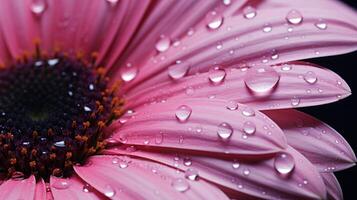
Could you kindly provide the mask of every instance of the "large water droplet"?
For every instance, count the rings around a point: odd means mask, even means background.
[[[115,196],[116,192],[111,185],[106,185],[104,188],[104,194],[105,196],[110,198]]]
[[[34,0],[32,1],[31,10],[32,12],[37,15],[41,15],[46,9],[46,1],[44,0]]]
[[[121,76],[122,80],[125,80],[123,81],[128,82],[134,79],[137,75],[138,71],[137,67],[133,66],[129,63],[124,67],[123,68],[121,72]]]
[[[244,133],[247,133],[245,134],[251,135],[255,133],[256,129],[256,127],[254,123],[249,121],[245,122],[243,125],[243,129]]]
[[[183,192],[187,191],[190,187],[189,183],[184,179],[180,178],[177,178],[173,180],[171,184],[171,185],[175,190],[179,192]]]
[[[327,28],[327,22],[326,24],[325,20],[321,19],[318,19],[318,20],[315,24],[316,27],[321,30],[326,30]]]
[[[161,37],[157,42],[155,46],[156,50],[160,52],[164,52],[164,51],[168,50],[168,49],[170,46],[171,42],[170,38],[163,36],[161,36]]]
[[[70,180],[64,179],[58,179],[60,180],[56,180],[53,184],[52,182],[52,187],[57,189],[62,190],[69,188],[70,184]]]
[[[223,82],[226,76],[226,73],[224,69],[213,69],[209,71],[209,78],[210,82],[214,84],[218,84]]]
[[[303,18],[302,14],[298,11],[294,9],[290,11],[289,11],[286,17],[287,22],[291,24],[296,25],[301,24],[303,20]]]
[[[176,110],[175,115],[177,119],[181,122],[183,122],[187,121],[190,116],[192,112],[192,110],[189,106],[185,105],[183,105],[179,106]]]
[[[213,11],[209,12],[206,16],[206,18],[207,28],[211,30],[215,30],[219,28],[223,23],[224,19],[223,16],[222,16],[215,11]]]
[[[243,14],[246,19],[253,19],[257,14],[256,9],[250,6],[248,6],[243,9]]]
[[[317,81],[317,77],[315,73],[311,71],[309,71],[304,75],[304,79],[307,83],[311,84],[315,84]]]
[[[188,63],[182,62],[178,60],[176,63],[170,66],[169,65],[168,72],[170,77],[175,80],[179,79],[185,76],[187,73],[190,67],[190,65]]]
[[[198,179],[198,175],[199,177],[198,171],[196,169],[188,168],[185,172],[185,177],[190,180],[193,181],[199,180]]]
[[[257,66],[255,67],[251,67],[246,73],[244,77],[244,81],[247,87],[252,91],[256,93],[266,93],[272,90],[277,84],[280,78],[280,76],[275,70],[275,69],[269,66]]]
[[[222,123],[218,126],[217,133],[220,138],[224,140],[225,140],[229,139],[232,135],[233,133],[233,129],[231,125],[225,122]]]
[[[286,153],[280,153],[276,155],[274,162],[274,166],[277,171],[281,174],[284,175],[289,174],[293,170],[295,166],[295,162],[293,157],[290,154]]]

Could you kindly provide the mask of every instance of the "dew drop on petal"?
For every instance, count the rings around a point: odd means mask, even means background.
[[[240,167],[240,163],[235,160],[234,160],[232,165],[233,169],[238,169]]]
[[[244,133],[248,134],[249,135],[253,135],[255,133],[256,129],[256,127],[254,123],[249,121],[245,122],[243,125],[243,129]]]
[[[213,69],[209,71],[209,78],[210,82],[214,84],[218,84],[223,82],[226,76],[226,73],[224,69]]]
[[[105,196],[110,198],[115,196],[116,192],[111,185],[105,185],[104,190],[103,192]]]
[[[269,24],[265,24],[263,27],[263,32],[266,33],[273,31],[272,30],[272,26]]]
[[[184,62],[182,62],[178,60],[176,63],[170,66],[169,65],[168,72],[169,75],[172,79],[177,80],[184,77],[187,73],[189,69],[190,65]]]
[[[211,30],[215,30],[222,26],[224,20],[223,16],[216,12],[216,11],[213,11],[209,12],[206,16],[206,18],[207,28]]]
[[[281,70],[284,71],[289,71],[293,68],[289,65],[287,64],[283,64],[285,65],[282,65]]]
[[[303,76],[305,77],[303,77],[306,82],[310,84],[315,84],[317,81],[317,77],[315,73],[311,71],[309,71]]]
[[[58,179],[60,180],[56,180],[52,185],[53,188],[55,188],[59,190],[63,190],[69,188],[70,184],[70,180],[62,179]]]
[[[293,97],[291,100],[291,105],[294,106],[294,107],[299,105],[300,103],[300,98],[296,97]]]
[[[88,193],[93,191],[92,185],[91,187],[89,184],[84,184],[83,188],[82,189],[83,192]]]
[[[277,84],[279,82],[280,76],[275,70],[275,69],[269,66],[255,66],[257,67],[253,67],[249,68],[244,77],[244,81],[247,87],[252,91],[256,93],[265,93],[271,91]]]
[[[253,19],[257,14],[256,9],[250,6],[248,6],[243,9],[243,14],[246,19]]]
[[[111,164],[118,164],[119,162],[119,158],[117,157],[113,157],[111,162],[113,163]]]
[[[232,135],[233,133],[233,129],[231,125],[225,122],[222,123],[218,126],[217,133],[220,138],[224,140],[225,140],[229,139]]]
[[[176,110],[175,115],[178,121],[182,122],[186,122],[190,116],[192,112],[192,110],[189,106],[185,105],[183,105],[179,106]]]
[[[106,0],[107,2],[114,6],[115,5],[117,4],[119,0]]]
[[[222,3],[227,6],[231,4],[231,0],[222,0]]]
[[[41,15],[46,9],[46,1],[44,0],[33,0],[31,6],[31,10],[34,14],[39,15]]]
[[[169,49],[171,42],[170,38],[163,36],[157,41],[157,42],[155,46],[156,50],[159,52],[163,52]]]
[[[183,164],[186,166],[191,166],[192,165],[192,161],[191,158],[187,157],[186,156],[183,160]]]
[[[250,174],[250,170],[247,168],[246,167],[243,171],[243,175],[248,176]]]
[[[171,184],[171,185],[175,190],[179,192],[183,192],[187,191],[190,187],[189,183],[184,179],[180,178],[177,178],[173,180]]]
[[[121,77],[123,81],[128,82],[134,79],[137,75],[138,71],[137,67],[133,66],[129,63],[128,63],[125,68],[124,66],[121,72]]]
[[[239,105],[238,106],[238,102],[234,100],[231,100],[227,102],[226,107],[227,109],[232,111],[237,110]]]
[[[293,157],[290,154],[286,153],[280,153],[278,154],[277,154],[274,160],[274,166],[277,171],[281,174],[284,175],[291,173],[295,166],[295,162]]]
[[[322,19],[318,19],[318,20],[315,24],[316,27],[321,30],[326,30],[327,28],[327,23]]]
[[[302,23],[303,19],[303,18],[302,14],[298,11],[294,9],[290,11],[289,11],[286,16],[286,19],[288,23],[294,25],[298,25]]]
[[[246,107],[242,109],[242,114],[247,117],[250,117],[255,116],[255,112],[252,108],[248,107]]]
[[[188,168],[185,172],[185,178],[187,178],[189,180],[194,181],[198,180],[198,175],[199,177],[198,171],[196,169]]]

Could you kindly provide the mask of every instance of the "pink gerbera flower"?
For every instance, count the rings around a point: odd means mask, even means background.
[[[294,108],[330,103],[346,97],[352,93],[345,81],[332,71],[300,60],[350,52],[357,49],[357,12],[336,1],[319,0],[309,1],[288,1],[226,0],[220,1],[176,0],[155,1],[141,0],[52,1],[40,0],[7,0],[0,3],[0,58],[2,62],[0,73],[0,164],[1,172],[0,199],[181,199],[342,199],[341,187],[332,173],[355,165],[356,158],[351,148],[341,135],[329,126]]]

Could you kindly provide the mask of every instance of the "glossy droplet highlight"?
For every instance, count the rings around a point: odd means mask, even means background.
[[[187,191],[190,187],[189,183],[184,179],[180,178],[177,178],[173,180],[171,184],[171,185],[175,190],[179,192],[183,192]]]
[[[300,103],[300,99],[297,97],[293,97],[291,100],[291,105],[294,107],[299,105]]]
[[[212,84],[218,84],[223,82],[226,76],[226,73],[224,69],[214,69],[209,71],[209,79]]]
[[[176,80],[183,78],[187,73],[190,66],[190,65],[184,62],[178,61],[176,61],[176,63],[170,66],[169,65],[168,72],[169,76],[173,79]]]
[[[243,11],[244,18],[249,19],[253,19],[257,14],[256,9],[250,6],[248,6],[244,8]]]
[[[321,19],[319,19],[315,24],[316,27],[321,30],[326,30],[327,28],[327,22],[326,24],[325,20]]]
[[[230,100],[229,102],[228,100],[226,107],[227,109],[232,111],[237,110],[239,106],[238,102],[234,100]]]
[[[303,18],[302,14],[298,11],[294,9],[294,10],[289,11],[287,14],[286,19],[288,23],[294,25],[298,25],[302,23],[303,19]]]
[[[243,129],[244,133],[248,134],[249,135],[253,135],[255,133],[256,129],[256,127],[254,123],[249,121],[245,122],[243,125]]]
[[[83,192],[88,193],[93,191],[92,185],[91,187],[89,184],[84,184],[83,188],[82,189]]]
[[[266,93],[272,90],[277,84],[279,82],[280,76],[275,70],[275,69],[269,66],[256,66],[258,67],[253,67],[249,68],[244,77],[244,81],[246,85],[249,89],[255,93]]]
[[[185,105],[183,105],[179,106],[176,110],[175,115],[178,121],[182,122],[186,122],[189,118],[192,112],[192,110],[189,106]]]
[[[234,160],[232,164],[232,168],[234,169],[238,169],[240,167],[240,163],[238,161]]]
[[[46,1],[44,0],[33,0],[32,3],[31,7],[31,11],[36,15],[41,15],[46,9]]]
[[[248,107],[246,107],[242,109],[242,114],[247,117],[250,117],[255,116],[255,112],[252,108]]]
[[[216,11],[213,11],[209,12],[206,16],[206,18],[207,28],[211,30],[215,30],[222,26],[224,20],[223,16],[216,12]]]
[[[274,166],[277,171],[281,174],[284,175],[291,173],[295,166],[295,162],[293,157],[290,154],[286,153],[280,153],[278,154],[277,154],[274,160]]]
[[[56,180],[52,185],[52,187],[58,189],[58,190],[62,190],[66,189],[70,187],[70,181],[65,179],[58,179],[60,180]]]
[[[309,71],[303,76],[305,77],[303,77],[306,82],[310,84],[315,84],[317,81],[317,77],[315,73],[311,71]]]
[[[188,168],[185,172],[185,178],[190,179],[188,180],[194,181],[198,180],[198,175],[199,177],[198,171],[196,169]]]
[[[107,185],[104,187],[104,191],[103,191],[105,196],[110,198],[115,196],[116,192],[111,185]]]
[[[273,31],[272,30],[272,26],[269,24],[265,24],[263,27],[263,32],[266,33]]]
[[[233,133],[233,129],[231,125],[228,123],[224,122],[222,123],[218,126],[217,133],[220,138],[224,140],[228,140],[232,135]]]
[[[133,80],[137,75],[138,71],[137,67],[133,66],[129,63],[124,67],[123,68],[121,72],[121,77],[123,81],[128,82]]]
[[[161,37],[157,42],[155,46],[156,50],[159,52],[163,52],[169,49],[171,42],[170,38],[163,36],[161,36]]]

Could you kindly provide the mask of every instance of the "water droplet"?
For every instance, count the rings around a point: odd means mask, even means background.
[[[304,79],[307,83],[311,84],[315,84],[317,81],[317,77],[315,73],[311,71],[309,71],[304,75]]]
[[[223,47],[222,43],[220,41],[218,44],[217,42],[216,48],[217,50],[221,50]]]
[[[115,196],[116,192],[113,188],[113,187],[109,185],[105,185],[104,190],[104,194],[105,196],[110,198]]]
[[[73,96],[73,92],[72,91],[68,91],[68,95],[71,96]]]
[[[196,31],[192,28],[189,28],[187,32],[188,37],[189,36],[192,36],[195,32]]]
[[[133,66],[129,63],[124,67],[123,68],[121,72],[121,76],[122,80],[125,80],[123,81],[128,82],[134,79],[137,75],[138,71],[137,67]]]
[[[185,172],[185,178],[190,179],[188,180],[194,181],[198,180],[198,175],[199,177],[198,171],[196,169],[188,168]]]
[[[155,46],[156,50],[159,52],[163,52],[169,49],[171,42],[170,38],[163,36],[161,36],[161,37],[157,42]]]
[[[207,28],[211,30],[215,30],[219,28],[223,23],[224,19],[223,16],[222,16],[215,11],[213,11],[209,12],[206,16],[206,18]]]
[[[180,178],[177,178],[173,180],[171,184],[171,185],[175,190],[179,192],[183,192],[187,191],[190,187],[189,183],[184,179]]]
[[[250,170],[247,168],[246,167],[243,171],[243,175],[248,176],[250,174]]]
[[[243,9],[243,14],[246,19],[252,19],[257,15],[256,10],[256,9],[250,6],[248,6]]]
[[[222,0],[222,3],[227,6],[231,4],[231,0]]]
[[[192,112],[192,110],[189,106],[185,105],[183,105],[179,106],[176,110],[175,115],[177,119],[181,122],[183,122],[187,121],[190,116]]]
[[[271,54],[271,59],[274,60],[278,59],[279,57],[279,55],[275,49],[274,49]]]
[[[255,133],[256,129],[256,127],[254,123],[249,121],[245,122],[243,125],[243,129],[244,133],[248,134],[249,135],[253,135]]]
[[[117,157],[113,157],[112,160],[112,164],[118,164],[119,162],[119,158]]]
[[[248,107],[246,107],[242,109],[242,114],[247,117],[250,117],[255,116],[255,112],[252,108]]]
[[[56,180],[53,184],[52,182],[52,187],[57,189],[61,190],[69,188],[70,184],[70,180],[62,179],[58,179],[60,180]]]
[[[58,141],[54,143],[54,146],[62,148],[65,147],[65,141],[61,140],[63,141]]]
[[[315,24],[316,27],[321,30],[326,30],[327,28],[327,22],[326,24],[325,20],[321,19],[318,19],[318,20]]]
[[[119,163],[119,168],[124,169],[128,167],[130,162],[131,161],[125,160],[120,159],[118,165]]]
[[[233,133],[233,129],[231,125],[225,122],[224,122],[222,123],[218,126],[218,128],[217,133],[218,135],[221,139],[225,140],[229,139],[232,135]]]
[[[191,158],[187,157],[186,156],[183,160],[183,164],[186,166],[191,166],[192,165],[192,161]]]
[[[31,11],[36,15],[41,15],[46,9],[46,1],[44,0],[33,0],[32,3],[31,7]]]
[[[239,105],[237,101],[233,100],[230,100],[226,105],[226,107],[227,109],[232,111],[237,110]]]
[[[301,24],[303,20],[303,17],[300,12],[294,9],[294,10],[289,11],[286,17],[287,22],[291,24],[296,25]]]
[[[234,160],[232,165],[233,169],[238,169],[240,167],[240,163],[235,160]]]
[[[84,106],[84,111],[89,112],[93,111],[92,110],[90,107],[86,106]]]
[[[88,193],[93,191],[92,185],[91,187],[89,184],[84,184],[83,188],[82,189],[83,192]]]
[[[117,4],[119,0],[106,0],[108,3],[111,3],[109,4],[113,6]]]
[[[155,139],[155,143],[158,144],[162,144],[163,140],[163,133],[160,132],[156,134]]]
[[[93,91],[95,87],[94,86],[93,84],[89,84],[88,89],[92,91]]]
[[[265,93],[271,91],[277,84],[280,78],[280,76],[275,70],[275,69],[269,66],[255,66],[257,67],[253,67],[249,68],[244,77],[244,81],[247,87],[252,91],[256,93]]]
[[[273,31],[272,30],[272,26],[269,24],[265,24],[263,27],[263,32],[266,33]]]
[[[224,69],[214,69],[209,71],[209,78],[210,82],[214,84],[218,84],[223,82],[226,76],[226,73]]]
[[[53,59],[49,59],[47,62],[49,66],[55,66],[59,61],[59,59],[55,58]]]
[[[294,107],[299,105],[300,103],[300,99],[297,97],[293,97],[291,100],[291,105],[294,106]]]
[[[188,63],[182,62],[178,60],[176,63],[170,66],[169,65],[168,72],[170,77],[175,80],[182,78],[186,75],[190,67],[190,65]]]
[[[289,174],[293,170],[295,166],[295,162],[293,157],[290,154],[286,153],[281,153],[277,154],[274,160],[274,166],[275,168],[280,174],[284,175]]]
[[[286,64],[284,64],[281,68],[282,71],[290,71],[292,68],[290,65]]]

